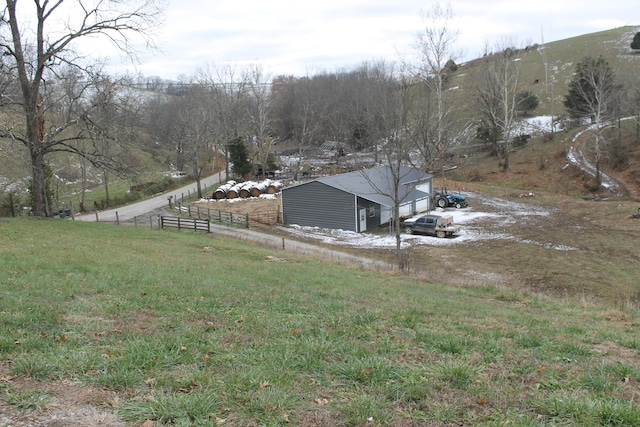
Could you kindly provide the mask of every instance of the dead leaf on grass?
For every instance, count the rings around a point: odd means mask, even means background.
[[[220,418],[214,414],[210,414],[210,418],[214,419],[217,425],[218,424],[222,424],[226,423],[226,419]]]
[[[264,381],[262,382],[261,382],[259,386],[261,388],[259,389],[264,389],[270,386],[270,383],[268,381]]]

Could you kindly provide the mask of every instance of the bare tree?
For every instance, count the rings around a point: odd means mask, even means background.
[[[421,11],[420,15],[424,28],[417,33],[415,46],[419,54],[420,63],[418,70],[419,79],[428,89],[423,95],[425,101],[422,108],[425,118],[423,122],[423,141],[418,147],[422,155],[425,170],[430,168],[442,158],[452,139],[453,110],[446,97],[447,81],[461,52],[453,49],[459,35],[459,31],[452,29],[454,14],[450,3],[443,7],[439,3],[435,3],[428,11]]]
[[[328,125],[336,113],[335,104],[332,103],[332,77],[326,74],[320,74],[312,77],[292,78],[278,78],[274,80],[272,92],[274,107],[276,114],[283,114],[277,124],[280,129],[286,130],[288,135],[295,143],[298,149],[298,154],[289,166],[293,169],[294,179],[302,172],[305,152],[312,146],[321,144],[329,136]]]
[[[138,166],[129,148],[132,141],[139,141],[143,138],[135,132],[141,127],[139,121],[142,116],[141,108],[143,104],[139,97],[138,92],[130,89],[127,78],[115,79],[109,76],[102,75],[93,80],[90,102],[93,106],[85,116],[83,123],[88,133],[88,142],[91,146],[92,151],[82,150],[82,152],[90,154],[94,164],[102,170],[102,181],[105,191],[105,204],[109,207],[109,187],[111,174],[121,177],[129,177],[137,175]]]
[[[11,60],[20,84],[20,99],[15,100],[22,108],[25,123],[14,126],[4,126],[0,131],[0,137],[10,138],[28,149],[31,163],[32,185],[32,209],[35,216],[49,216],[51,212],[47,204],[45,176],[48,155],[57,151],[71,151],[90,158],[92,154],[80,152],[68,145],[69,134],[83,119],[84,113],[73,117],[62,117],[51,110],[47,115],[48,106],[44,102],[42,90],[48,78],[63,64],[71,65],[83,71],[87,69],[84,59],[74,53],[73,48],[79,40],[97,36],[105,36],[122,52],[134,54],[133,45],[140,37],[151,43],[148,30],[157,23],[162,10],[155,0],[134,0],[126,2],[101,0],[76,0],[70,8],[65,7],[70,1],[33,0],[30,10],[26,7],[17,8],[17,0],[7,0],[0,22],[0,48]],[[55,22],[66,22],[61,28],[55,28]],[[84,134],[76,137],[84,139]]]
[[[224,154],[226,175],[230,176],[229,149],[229,144],[240,136],[244,142],[248,136],[246,115],[247,89],[246,74],[232,65],[220,66],[213,64],[208,64],[197,72],[196,81],[202,86],[208,88],[208,107],[212,112],[212,136],[216,158],[222,153]]]
[[[267,165],[269,156],[276,140],[273,136],[273,128],[272,124],[273,116],[272,110],[271,83],[271,77],[265,73],[260,65],[253,65],[248,68],[246,81],[247,83],[247,98],[246,107],[249,130],[252,137],[254,154],[257,159],[257,163],[261,166],[262,178],[264,178],[267,171]]]
[[[189,172],[191,176],[195,178],[198,197],[203,197],[201,181],[204,172],[211,163],[215,153],[214,149],[213,128],[213,112],[210,106],[208,96],[208,91],[203,88],[197,87],[192,89],[190,93],[185,100],[185,106],[180,112],[179,120],[183,122],[185,131],[183,146],[183,153],[186,154],[186,158],[189,165]]]
[[[588,117],[592,124],[589,128],[589,132],[593,137],[593,149],[595,160],[596,174],[595,178],[598,186],[600,182],[600,163],[606,142],[604,135],[605,129],[615,125],[612,121],[617,114],[619,86],[615,83],[615,76],[607,61],[602,56],[596,59],[592,57],[586,57],[576,66],[576,74],[569,84],[569,91],[565,98],[564,105],[572,116],[576,118]]]
[[[524,54],[522,49],[518,50],[513,43],[506,39],[498,44],[497,53],[485,57],[485,65],[481,70],[481,75],[478,80],[476,90],[477,102],[483,123],[490,128],[490,134],[501,137],[501,149],[495,152],[503,156],[503,167],[505,171],[509,169],[509,155],[512,150],[513,144],[512,135],[516,124],[520,78],[521,59]]]
[[[387,168],[386,176],[380,184],[372,181],[370,183],[377,193],[387,197],[392,200],[391,229],[396,241],[396,254],[399,268],[404,270],[406,263],[401,248],[401,226],[400,209],[417,183],[407,184],[407,180],[413,170],[412,166],[411,153],[415,151],[420,137],[415,124],[416,105],[420,103],[420,93],[414,90],[411,84],[412,78],[409,72],[404,66],[398,69],[392,65],[379,62],[371,71],[370,77],[377,81],[377,89],[373,95],[368,110],[371,115],[371,122],[376,124],[369,130],[374,138],[379,140],[380,162]]]

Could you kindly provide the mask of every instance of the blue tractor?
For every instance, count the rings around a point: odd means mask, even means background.
[[[469,206],[464,196],[456,194],[449,194],[445,189],[442,191],[436,192],[434,198],[435,205],[441,208],[454,207],[458,208],[463,208]]]

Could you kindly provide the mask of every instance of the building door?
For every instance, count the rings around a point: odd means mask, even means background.
[[[362,232],[367,230],[367,210],[366,208],[364,209],[360,209],[359,212],[359,221],[360,223],[359,232]]]

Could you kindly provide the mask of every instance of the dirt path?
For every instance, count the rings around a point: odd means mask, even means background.
[[[598,171],[596,167],[587,159],[583,151],[584,143],[580,140],[585,134],[592,130],[595,125],[592,125],[576,133],[572,139],[572,143],[567,154],[567,157],[570,162],[586,173],[595,178]],[[599,173],[600,175],[601,185],[609,190],[613,196],[622,196],[625,192],[624,187],[618,182],[611,177],[600,170]]]

